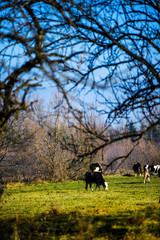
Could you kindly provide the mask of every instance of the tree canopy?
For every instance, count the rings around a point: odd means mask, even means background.
[[[0,81],[0,128],[2,129],[8,120],[16,118],[21,110],[25,110],[32,106],[32,101],[28,102],[27,97],[31,90],[39,86],[45,81],[51,81],[59,90],[68,104],[69,108],[83,128],[84,131],[101,140],[99,146],[94,150],[97,150],[114,141],[118,141],[124,138],[133,137],[140,138],[145,133],[160,123],[160,115],[159,111],[160,99],[160,8],[159,0],[143,0],[127,1],[123,0],[91,1],[57,0],[53,1],[49,0],[0,0],[0,62],[1,66]],[[133,132],[125,131],[109,138],[106,132],[112,124],[119,124],[123,121],[131,120],[134,124],[138,123],[143,125],[143,130],[141,129]],[[105,128],[97,130],[88,115],[89,111],[96,112],[96,116],[101,117],[105,123]],[[92,100],[97,104],[87,104],[81,100],[75,104],[72,100],[71,95],[77,98],[83,93],[88,95],[92,93]]]

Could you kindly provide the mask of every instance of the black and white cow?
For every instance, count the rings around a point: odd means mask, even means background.
[[[92,185],[92,184],[96,184],[95,191],[97,188],[98,187],[100,191],[100,185],[102,185],[105,190],[108,190],[108,183],[106,182],[105,181],[101,173],[99,172],[88,172],[85,174],[86,190],[88,190],[88,183],[90,186],[90,188],[93,192]]]
[[[98,163],[92,163],[89,167],[92,172],[98,172],[102,173],[102,166]]]
[[[135,176],[136,178],[136,174],[137,175],[141,176],[142,172],[141,164],[139,163],[135,163],[133,166],[133,168]]]
[[[145,165],[144,168],[144,184],[146,180],[146,177],[150,183],[150,175],[158,175],[160,178],[160,165]]]

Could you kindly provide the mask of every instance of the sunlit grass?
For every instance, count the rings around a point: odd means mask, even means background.
[[[84,181],[75,181],[58,183],[44,182],[35,183],[28,185],[23,183],[7,184],[5,190],[0,208],[0,221],[2,221],[1,228],[7,224],[12,223],[6,228],[7,232],[9,226],[11,227],[10,239],[14,239],[15,230],[22,237],[19,239],[27,239],[24,232],[30,231],[29,239],[56,239],[56,236],[63,237],[62,239],[76,239],[77,233],[80,239],[118,239],[119,233],[122,239],[137,239],[133,237],[141,233],[146,238],[147,234],[143,233],[145,227],[146,233],[150,234],[150,239],[157,239],[160,237],[159,226],[160,228],[159,220],[160,208],[159,199],[160,189],[159,185],[160,181],[159,177],[152,177],[151,182],[144,184],[142,177],[136,178],[133,176],[129,177],[117,176],[105,176],[106,179],[109,183],[109,191],[102,190],[91,192],[91,190],[86,191]],[[3,229],[2,234],[5,235],[5,229]],[[16,225],[18,230],[14,229]],[[32,227],[34,233],[31,232]]]

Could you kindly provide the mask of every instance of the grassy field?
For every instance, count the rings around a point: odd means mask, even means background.
[[[151,183],[143,184],[143,177],[125,176],[105,176],[106,179],[109,183],[109,191],[104,191],[103,189],[92,192],[90,190],[86,191],[84,181],[76,181],[59,183],[43,182],[37,182],[33,184],[15,183],[17,184],[7,184],[5,190],[0,207],[0,240],[23,240],[33,239],[37,240],[41,239],[45,240],[49,239],[66,240],[75,239],[79,240],[84,239],[88,240],[91,239],[140,239],[150,240],[155,239],[160,239],[160,205],[159,201],[160,191],[160,178],[156,177],[151,177]]]

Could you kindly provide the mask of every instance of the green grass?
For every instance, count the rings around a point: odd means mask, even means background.
[[[135,178],[134,176],[129,177],[119,176],[107,176],[105,177],[109,184],[109,191],[104,191],[102,187],[100,191],[91,192],[90,190],[86,191],[84,181],[76,181],[60,183],[40,182],[28,185],[23,183],[9,184],[6,186],[0,207],[0,239],[5,240],[41,239],[45,240],[50,239],[60,239],[64,240],[77,239],[122,239],[126,240],[133,239],[160,239],[160,205],[159,201],[160,187],[160,179],[157,177],[151,177],[151,183],[144,184],[142,177]]]

